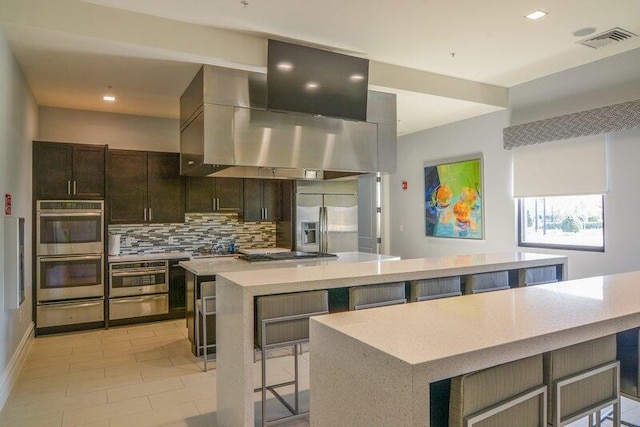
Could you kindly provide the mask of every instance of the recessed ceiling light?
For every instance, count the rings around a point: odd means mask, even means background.
[[[319,86],[319,84],[315,82],[309,82],[304,86],[309,90],[314,90],[318,88]]]
[[[102,97],[103,101],[108,102],[115,102],[116,98],[112,90],[112,86],[108,85],[110,86],[107,86],[107,90],[105,94]]]
[[[547,12],[537,10],[525,16],[527,18],[531,20],[536,20],[541,18],[547,15]]]
[[[285,62],[281,62],[277,64],[277,68],[282,71],[290,71],[293,69],[293,65],[291,63]]]

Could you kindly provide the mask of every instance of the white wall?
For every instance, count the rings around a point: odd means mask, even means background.
[[[517,249],[516,218],[516,203],[512,196],[512,152],[502,149],[502,130],[506,126],[528,122],[640,98],[640,48],[633,51],[526,83],[510,89],[510,109],[463,121],[399,138],[398,148],[399,172],[389,177],[389,198],[390,252],[407,258],[415,257],[509,250]],[[610,192],[605,196],[605,253],[520,248],[524,250],[567,255],[569,259],[569,275],[571,279],[640,269],[640,252],[637,248],[640,237],[640,228],[636,225],[640,212],[640,199],[637,195],[640,178],[640,129],[608,135],[608,167]],[[422,162],[468,154],[482,152],[484,156],[485,228],[486,242],[472,242],[461,240],[426,238],[424,228]],[[409,181],[409,190],[401,191],[400,184],[403,179]],[[567,173],[571,173],[571,165],[567,165]],[[399,231],[402,224],[404,231]]]
[[[52,142],[65,142],[95,144],[108,144],[110,149],[124,149],[169,152],[180,152],[180,141],[179,120],[162,118],[130,115],[46,107],[39,107],[39,130],[37,140]]]
[[[25,218],[25,231],[26,299],[19,309],[8,311],[4,309],[4,294],[0,291],[0,409],[4,403],[21,363],[20,356],[23,355],[32,332],[32,282],[31,267],[32,263],[31,250],[32,223],[31,204],[32,195],[31,164],[32,140],[36,133],[37,125],[37,108],[19,67],[10,50],[4,34],[0,32],[0,195],[12,194],[12,215]],[[4,266],[4,198],[3,196],[0,226],[0,266],[3,273],[8,266]],[[4,274],[0,274],[0,289],[4,290]]]
[[[388,177],[389,205],[389,225],[390,253],[406,258],[515,250],[515,203],[512,197],[511,180],[512,154],[502,148],[502,128],[508,125],[508,114],[506,110],[493,113],[416,133],[399,138],[398,147],[398,172]],[[484,201],[485,214],[484,219],[485,238],[481,241],[466,239],[434,238],[425,236],[424,193],[424,162],[458,157],[478,152],[483,155]],[[408,190],[401,190],[401,184],[404,179],[408,182]]]

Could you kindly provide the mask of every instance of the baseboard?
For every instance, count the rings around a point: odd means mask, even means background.
[[[16,381],[24,362],[25,361],[29,351],[30,345],[34,335],[34,323],[31,322],[20,342],[18,347],[12,356],[8,364],[0,376],[0,411],[2,410]]]

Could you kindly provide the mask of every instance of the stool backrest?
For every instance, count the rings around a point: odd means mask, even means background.
[[[256,297],[256,321],[255,342],[258,347],[304,341],[309,339],[309,317],[313,315],[328,313],[328,290],[323,290],[263,296]]]
[[[414,280],[410,282],[411,290],[411,301],[413,302],[461,295],[461,281],[459,276],[455,276],[453,277],[438,278],[430,279]]]
[[[541,354],[452,378],[451,386],[449,427],[465,427],[465,419],[513,399],[532,389],[543,388],[543,366]],[[519,426],[540,426],[546,424],[544,407],[546,403],[542,394],[514,406],[510,407],[495,414],[478,424],[504,427]]]
[[[596,339],[551,351],[544,354],[544,368],[545,382],[551,386],[549,393],[549,423],[553,423],[556,409],[552,403],[556,398],[556,392],[555,385],[557,381],[591,371],[610,362],[616,361],[616,335],[610,335]],[[613,369],[605,371],[563,386],[561,392],[561,400],[560,417],[564,418],[571,414],[583,412],[585,408],[589,408],[615,396],[618,391],[617,374]]]
[[[200,282],[200,298],[202,301],[202,309],[204,315],[213,314],[216,312],[216,281],[208,281],[206,282]]]
[[[379,284],[367,285],[352,287],[349,290],[349,310],[355,310],[390,305],[406,303],[405,286],[405,282],[395,282]]]
[[[465,282],[465,294],[470,294],[505,289],[509,289],[509,282],[508,271],[500,271],[496,272],[480,273],[467,276]]]
[[[540,267],[532,267],[524,269],[524,284],[527,286],[556,282],[557,280],[556,266],[544,266]]]

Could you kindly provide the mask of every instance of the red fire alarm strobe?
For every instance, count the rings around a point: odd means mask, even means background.
[[[408,182],[405,180],[403,180],[402,183],[402,188],[403,190],[407,190],[408,188]]]
[[[11,215],[11,195],[7,193],[5,195],[5,215]]]

